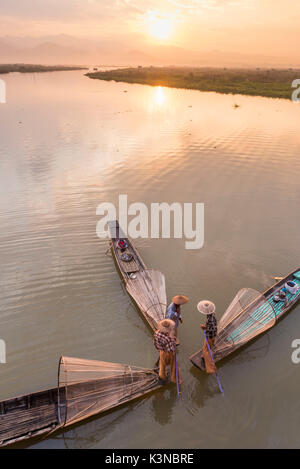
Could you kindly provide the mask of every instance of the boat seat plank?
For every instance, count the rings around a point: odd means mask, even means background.
[[[58,423],[55,403],[51,403],[40,406],[27,409],[21,408],[6,414],[0,416],[0,442],[11,438],[15,438]]]
[[[127,253],[128,254],[133,254],[127,249],[123,252],[119,251],[121,250],[119,249],[116,250],[120,265],[121,267],[124,272],[129,273],[133,272],[137,272],[140,270],[139,267],[134,258],[133,259],[132,261],[128,262],[122,261],[121,256],[122,255]]]
[[[167,304],[165,286],[165,279],[161,272],[150,269],[146,266],[130,238],[120,235],[121,229],[117,220],[108,222],[112,241],[111,244],[111,249],[121,275],[125,283],[126,289],[152,330],[157,330],[157,322],[165,318]],[[126,240],[128,247],[122,252],[133,255],[134,259],[130,262],[125,262],[121,260],[121,250],[117,248],[118,241],[121,237]],[[135,273],[134,279],[130,277],[129,273]]]

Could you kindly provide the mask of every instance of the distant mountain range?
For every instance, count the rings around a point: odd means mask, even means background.
[[[245,67],[249,66],[268,67],[300,67],[300,59],[297,65],[289,57],[271,57],[263,55],[254,55],[216,50],[208,51],[192,51],[170,45],[162,45],[146,44],[137,48],[126,47],[126,42],[121,40],[110,40],[102,41],[77,38],[69,35],[59,34],[61,35],[46,36],[37,38],[31,37],[4,36],[0,37],[0,63],[26,63],[59,64],[74,65],[72,64],[88,65],[92,64],[101,65],[177,65],[182,66],[187,65],[196,66]]]

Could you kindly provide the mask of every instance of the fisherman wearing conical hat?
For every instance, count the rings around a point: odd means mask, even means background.
[[[188,302],[189,300],[186,296],[182,295],[177,295],[172,298],[172,301],[168,308],[167,313],[167,317],[173,321],[174,321],[175,325],[175,335],[177,338],[177,331],[179,323],[179,322],[182,323],[183,321],[181,315],[181,305],[182,305]]]
[[[201,328],[206,331],[205,332],[211,352],[213,347],[217,333],[217,320],[215,314],[215,305],[211,301],[205,300],[199,302],[197,306],[198,311],[205,315],[206,315],[206,324],[200,324]],[[207,373],[209,374],[216,373],[217,369],[210,355],[206,340],[205,339],[202,351],[202,355]]]
[[[158,323],[157,327],[158,327],[154,334],[154,344],[156,348],[160,354],[160,361],[159,376],[162,383],[166,383],[167,379],[166,367],[170,365],[170,376],[171,382],[176,383],[176,363],[175,358],[176,350],[175,327],[174,321],[168,319],[164,319]],[[179,368],[178,371],[179,383],[182,383],[181,378]]]

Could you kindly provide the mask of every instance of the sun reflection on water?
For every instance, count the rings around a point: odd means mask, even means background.
[[[162,107],[166,100],[166,96],[164,88],[160,86],[156,86],[158,87],[155,87],[154,96],[154,100],[155,104],[159,107]]]

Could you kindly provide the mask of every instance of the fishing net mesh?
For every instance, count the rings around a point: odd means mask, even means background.
[[[61,357],[59,365],[58,380],[58,386],[66,388],[66,401],[63,415],[60,415],[60,421],[62,425],[69,425],[88,417],[98,413],[103,412],[153,390],[158,384],[159,376],[152,370],[139,367],[99,361],[65,357]]]
[[[226,355],[226,350],[230,348],[230,351],[242,345],[271,327],[276,323],[276,314],[272,305],[264,295],[250,288],[245,288],[240,290],[220,320],[218,327],[218,334],[213,349],[216,358],[218,359]]]
[[[152,269],[146,269],[136,273],[136,278],[132,279],[129,278],[126,283],[126,288],[128,292],[135,300],[138,306],[147,317],[148,321],[153,329],[157,329],[157,323],[165,318],[167,305],[165,279],[164,275],[160,272]]]

